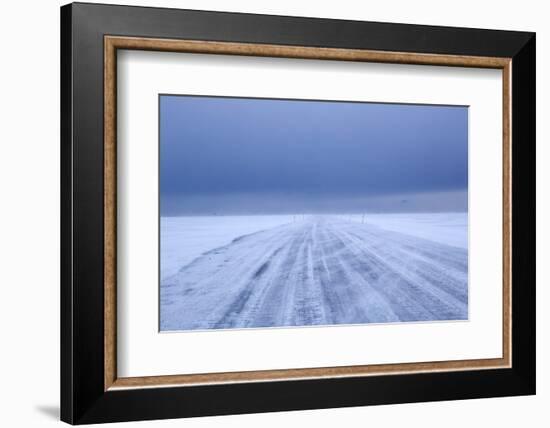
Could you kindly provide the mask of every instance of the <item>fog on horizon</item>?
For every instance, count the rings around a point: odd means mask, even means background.
[[[315,213],[408,212],[445,212],[468,211],[468,108],[463,106],[443,106],[317,101],[160,95],[160,216],[193,215],[225,215]]]

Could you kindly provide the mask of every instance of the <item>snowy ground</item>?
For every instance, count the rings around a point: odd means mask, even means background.
[[[271,216],[212,216],[190,217],[161,217],[161,279],[173,275],[186,265],[205,252],[214,248],[223,246],[231,242],[234,238],[294,221],[298,216],[278,215]]]
[[[466,249],[468,248],[468,235],[467,231],[468,219],[467,213],[400,213],[398,214],[371,214],[342,216],[342,218],[348,218],[354,221],[367,223],[388,230],[407,234],[453,246],[457,246]]]
[[[468,305],[467,215],[463,214],[391,215],[318,216],[196,217],[164,218],[161,222],[161,331],[202,329],[318,325],[467,319]]]

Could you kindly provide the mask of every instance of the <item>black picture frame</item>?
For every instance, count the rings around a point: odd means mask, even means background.
[[[61,420],[77,424],[338,407],[535,394],[535,239],[535,33],[275,16],[76,3],[61,7]],[[512,58],[512,267],[512,368],[284,381],[278,381],[104,391],[104,152],[103,148],[104,128],[104,39],[106,35],[375,50],[433,54],[503,57]]]

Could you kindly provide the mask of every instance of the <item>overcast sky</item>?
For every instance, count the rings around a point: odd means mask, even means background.
[[[463,211],[467,209],[468,121],[467,107],[233,98],[162,95],[160,99],[160,189],[161,215],[219,214],[255,214],[309,212],[435,211]]]

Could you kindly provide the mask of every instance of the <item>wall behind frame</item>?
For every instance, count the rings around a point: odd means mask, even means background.
[[[5,425],[11,427],[59,427],[59,120],[59,6],[66,2],[57,0],[32,0],[25,2],[7,2],[1,9],[1,30],[4,59],[0,82],[0,103],[3,119],[0,131],[0,178],[2,185],[2,208],[0,212],[0,257],[3,262],[0,271],[0,322],[3,338],[2,369],[4,406],[2,418]],[[541,284],[550,284],[550,265],[544,261],[550,259],[550,226],[543,220],[550,217],[550,193],[544,191],[543,183],[550,183],[550,169],[542,167],[550,163],[550,147],[542,142],[550,141],[550,127],[543,119],[550,115],[547,99],[550,94],[550,85],[547,79],[537,81],[538,201],[537,205],[538,285],[538,396],[326,410],[134,423],[125,423],[124,427],[152,426],[165,427],[229,427],[332,426],[363,427],[367,424],[374,426],[440,427],[443,422],[447,428],[484,424],[505,428],[527,425],[534,427],[544,426],[547,416],[545,405],[550,402],[550,368],[544,362],[550,359],[550,316],[541,303],[550,300],[550,291]],[[550,75],[550,32],[543,2],[527,0],[521,2],[464,0],[450,8],[435,0],[396,0],[389,2],[267,0],[263,2],[248,0],[176,0],[116,1],[102,0],[108,3],[319,17],[533,31],[537,31],[537,76]]]

